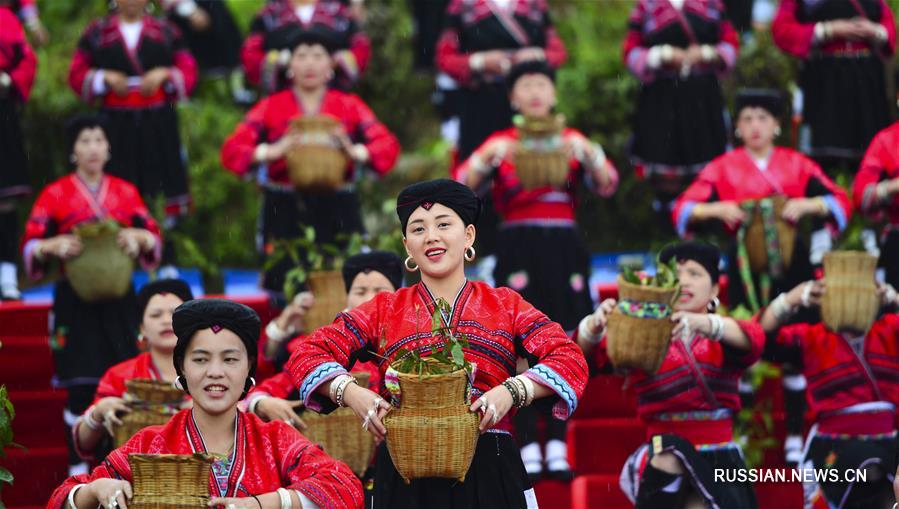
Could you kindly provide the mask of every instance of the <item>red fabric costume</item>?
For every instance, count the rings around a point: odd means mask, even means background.
[[[879,203],[875,193],[875,185],[883,180],[899,178],[899,121],[877,134],[869,146],[853,183],[852,191],[853,201],[857,210],[874,219],[879,219],[885,211],[889,224],[895,228],[899,228],[899,194],[894,195],[888,203]]]
[[[35,76],[37,61],[34,51],[28,43],[21,26],[13,13],[8,9],[0,9],[0,56],[0,71],[5,72],[9,75],[12,81],[12,90],[21,102],[26,102],[29,97]]]
[[[813,49],[828,54],[836,54],[867,49],[870,45],[865,41],[857,41],[842,39],[830,40],[816,48],[815,41],[815,22],[803,22],[797,14],[803,1],[799,0],[781,0],[777,14],[772,25],[772,33],[776,44],[786,52],[800,58],[808,58]],[[896,43],[896,32],[893,13],[885,0],[879,0],[881,7],[881,15],[879,22],[886,30],[888,35],[887,43],[880,48],[885,57],[889,57],[895,51]]]

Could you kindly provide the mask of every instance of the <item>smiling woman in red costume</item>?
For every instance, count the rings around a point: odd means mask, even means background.
[[[51,496],[46,509],[102,508],[106,509],[125,508],[132,496],[132,473],[128,461],[128,454],[180,454],[207,453],[215,458],[209,480],[210,505],[238,509],[318,508],[354,509],[363,507],[361,484],[346,466],[331,458],[287,424],[279,421],[265,424],[256,416],[238,411],[237,404],[253,384],[260,324],[259,316],[249,307],[222,299],[206,299],[187,302],[178,307],[173,316],[173,328],[178,339],[174,351],[174,367],[178,374],[176,384],[193,397],[193,408],[181,411],[166,425],[145,428],[112,453],[91,473],[69,478]]]
[[[466,358],[478,366],[473,386],[471,411],[482,412],[481,435],[465,482],[427,478],[405,483],[396,471],[385,444],[381,446],[377,456],[374,509],[453,508],[479,509],[536,508],[536,500],[511,434],[510,411],[543,397],[557,398],[555,411],[560,416],[568,416],[575,410],[588,376],[582,353],[559,326],[509,288],[491,288],[484,283],[467,281],[463,264],[474,259],[475,226],[480,210],[480,201],[469,188],[453,180],[441,179],[410,185],[399,194],[397,208],[407,252],[406,268],[421,271],[421,282],[393,293],[383,292],[358,307],[339,315],[333,324],[311,334],[289,361],[288,368],[308,409],[327,412],[339,405],[351,407],[363,424],[379,438],[388,433],[381,421],[390,408],[388,391],[382,381],[379,394],[354,384],[346,369],[353,358],[375,358],[383,374],[400,349],[425,352],[442,343],[441,337],[425,333],[415,319],[416,306],[428,316],[434,312],[437,298],[453,304],[449,316],[443,316],[444,323],[469,337],[470,344],[465,350]],[[516,358],[524,355],[533,366],[522,375],[515,376]]]
[[[85,459],[93,459],[95,451],[102,449],[102,443],[110,426],[123,424],[116,413],[129,412],[130,408],[125,403],[126,381],[134,379],[147,379],[174,382],[176,374],[172,361],[176,338],[172,329],[172,315],[176,306],[193,299],[191,289],[184,281],[170,279],[151,282],[142,287],[137,297],[139,312],[141,317],[139,341],[144,341],[149,350],[112,367],[102,377],[95,393],[93,403],[76,422],[73,428],[73,443],[78,454]]]

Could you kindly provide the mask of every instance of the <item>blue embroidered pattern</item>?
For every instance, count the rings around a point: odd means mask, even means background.
[[[577,400],[575,392],[563,378],[550,368],[542,364],[538,364],[526,371],[535,376],[558,394],[567,405],[569,417],[574,412],[577,406]]]
[[[304,380],[299,390],[301,401],[307,401],[311,392],[326,380],[339,374],[348,372],[339,363],[333,362],[328,362],[320,365]]]

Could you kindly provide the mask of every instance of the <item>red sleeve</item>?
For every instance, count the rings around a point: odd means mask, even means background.
[[[355,96],[349,96],[351,103],[351,107],[357,123],[356,130],[360,135],[370,157],[369,162],[372,168],[380,175],[388,173],[393,167],[400,153],[400,146],[396,137],[389,131],[385,125],[378,120],[370,109],[362,100]]]
[[[805,170],[810,176],[810,178],[814,180],[829,192],[829,196],[823,196],[832,216],[841,231],[847,227],[852,213],[852,205],[849,197],[846,191],[835,183],[826,175],[818,164],[809,158],[799,155],[802,159]]]
[[[97,467],[89,474],[81,474],[67,478],[61,485],[54,490],[50,497],[45,509],[68,509],[67,497],[72,489],[81,484],[86,484],[98,479],[112,479],[116,478],[104,462]]]
[[[676,199],[672,208],[672,220],[679,235],[684,238],[689,230],[690,217],[696,204],[713,201],[716,197],[716,183],[720,169],[719,161],[713,161],[702,170],[690,186]]]
[[[895,53],[896,47],[896,30],[894,13],[892,11],[886,0],[881,0],[882,10],[882,14],[880,24],[886,29],[887,35],[887,40],[882,49],[883,53],[887,56],[891,56]]]
[[[646,14],[645,9],[645,5],[643,1],[638,1],[630,14],[628,21],[628,30],[622,46],[622,57],[625,64],[630,71],[640,80],[645,82],[653,80],[655,71],[650,68],[647,64],[648,53],[650,48],[646,47],[643,40],[643,25]]]
[[[285,399],[296,389],[289,375],[285,372],[281,372],[260,383],[251,393],[263,393],[276,398]]]
[[[739,35],[729,20],[723,20],[720,25],[719,32],[719,41],[716,45],[716,49],[718,54],[722,60],[723,64],[723,70],[729,70],[735,68],[739,50]]]
[[[467,84],[472,74],[469,64],[469,54],[461,52],[459,36],[462,27],[461,12],[463,5],[463,0],[452,0],[447,8],[443,31],[437,43],[435,53],[435,62],[438,68],[449,75],[460,84]]]
[[[190,51],[181,32],[176,26],[171,23],[166,22],[166,29],[169,30],[173,46],[174,56],[174,64],[170,69],[171,75],[170,79],[175,86],[178,93],[178,98],[182,100],[187,99],[192,93],[197,83],[198,75],[197,63]]]
[[[782,0],[772,25],[773,38],[776,45],[786,52],[800,58],[806,58],[809,54],[814,36],[814,23],[801,23],[796,16],[799,5],[798,0]]]
[[[262,72],[262,67],[265,59],[264,44],[264,34],[261,32],[253,31],[246,38],[242,46],[240,54],[243,70],[247,80],[251,85],[256,86],[260,84]]]
[[[12,66],[8,69],[4,69],[9,75],[17,93],[22,102],[27,102],[34,81],[37,64],[37,58],[32,48],[29,44],[20,23],[12,13],[3,9],[0,13],[0,24],[3,28],[0,32],[0,48],[11,50],[12,55],[9,59]]]
[[[553,390],[560,399],[552,411],[559,418],[568,418],[575,410],[582,395],[589,376],[585,359],[581,350],[564,331],[558,323],[552,321],[511,289],[502,288],[496,290],[505,296],[503,307],[513,313],[513,335],[521,341],[521,347],[531,355],[537,358],[538,362],[525,373],[529,378]]]
[[[747,368],[757,362],[761,357],[762,351],[764,350],[766,337],[763,329],[758,322],[750,320],[746,321],[742,320],[735,320],[742,332],[746,335],[750,343],[750,350],[744,351],[731,348],[722,343],[722,347],[736,354],[728,357],[731,361],[743,368]]]
[[[98,37],[97,32],[99,29],[99,21],[94,21],[86,28],[78,42],[76,50],[69,68],[68,79],[69,85],[78,97],[84,101],[90,103],[94,98],[92,84],[94,73],[99,70],[94,65],[94,57],[95,49],[93,41]]]
[[[335,408],[333,402],[316,394],[316,390],[323,384],[339,375],[348,373],[346,368],[353,353],[369,346],[374,351],[378,351],[377,344],[373,348],[370,342],[378,340],[381,327],[381,308],[394,298],[394,294],[382,292],[367,302],[349,311],[340,314],[331,325],[320,328],[310,334],[288,361],[284,370],[289,373],[294,384],[299,390],[300,398],[306,407],[314,411],[329,410]]]
[[[876,220],[882,211],[877,199],[875,190],[876,186],[885,175],[887,163],[890,159],[890,148],[886,131],[881,131],[872,141],[867,149],[853,182],[852,189],[852,195],[855,208],[865,215]],[[899,148],[893,147],[891,148],[899,154]]]
[[[807,335],[810,325],[805,322],[781,327],[775,336],[775,340],[778,346],[793,349],[798,349],[802,348],[803,338]]]
[[[265,127],[264,121],[270,99],[266,98],[258,102],[247,114],[225,141],[221,150],[221,161],[223,166],[237,175],[242,176],[248,173],[253,165],[253,157],[256,146],[260,143]]]
[[[558,68],[564,63],[567,58],[567,51],[563,41],[559,36],[555,28],[551,26],[547,26],[545,34],[546,45],[543,49],[546,60],[549,65],[554,68]]]
[[[334,459],[326,454],[322,449],[305,438],[291,426],[280,422],[272,423],[277,427],[277,451],[286,451],[281,455],[279,469],[281,478],[289,481],[289,488],[298,490],[320,508],[349,509],[363,509],[363,494],[361,482],[345,464]]]
[[[32,254],[35,241],[47,237],[55,220],[54,213],[62,198],[57,191],[58,186],[54,183],[43,189],[34,203],[30,214],[26,223],[21,245],[26,274],[33,280],[37,280],[43,277],[46,266],[46,262],[39,262]]]
[[[118,373],[115,365],[104,374],[99,383],[95,392],[95,396],[93,402],[95,404],[105,397],[122,397],[126,391],[125,381],[121,373]]]
[[[366,69],[370,59],[371,53],[371,42],[367,35],[362,30],[357,30],[352,36],[350,42],[350,50],[355,57],[358,75],[361,75]]]

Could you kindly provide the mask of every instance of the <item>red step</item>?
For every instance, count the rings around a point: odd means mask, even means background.
[[[10,391],[10,398],[17,414],[13,422],[14,442],[30,447],[64,446],[66,429],[63,420],[63,411],[66,399],[66,390],[43,390],[39,391]]]
[[[633,509],[633,506],[620,490],[618,475],[581,475],[574,479],[571,488],[571,509]]]
[[[597,418],[570,421],[567,437],[569,460],[574,471],[580,474],[618,474],[628,456],[645,441],[645,427],[641,421],[635,418]]]
[[[636,396],[631,388],[624,389],[625,378],[615,375],[599,375],[591,378],[588,383],[584,395],[571,419],[578,419],[602,417],[634,417],[636,413]]]
[[[48,304],[27,304],[20,302],[0,302],[0,337],[5,338],[12,336],[46,336],[49,330],[48,323],[48,314],[50,308]]]
[[[42,505],[46,503],[52,492],[67,476],[68,453],[66,447],[42,447],[26,450],[11,450],[7,459],[4,463],[14,476],[14,484],[3,489],[3,500],[9,507]]]
[[[42,336],[6,336],[0,328],[2,347],[0,347],[0,384],[6,385],[11,390],[35,390],[51,388],[51,379],[54,373],[54,364],[46,333]]]
[[[564,482],[552,480],[540,480],[534,487],[539,505],[540,509],[570,509],[571,505],[571,484],[568,482]]]

